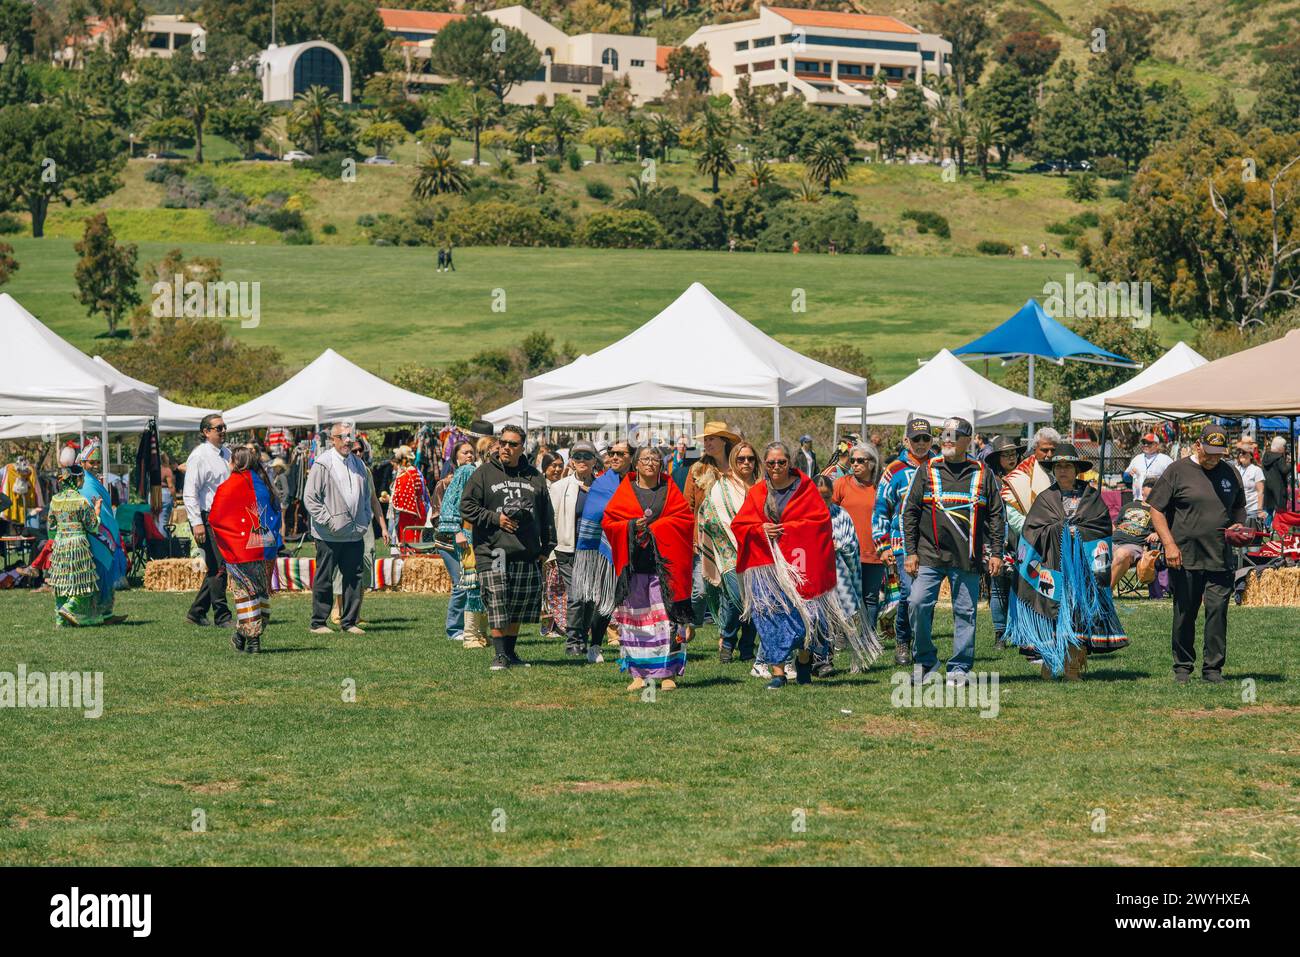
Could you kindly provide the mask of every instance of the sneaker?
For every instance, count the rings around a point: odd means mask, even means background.
[[[187,614],[185,620],[192,625],[202,627],[210,625],[206,618],[195,618]]]
[[[231,644],[236,652],[243,652],[245,649],[245,639],[237,630],[231,631],[230,638]]]
[[[324,624],[310,629],[311,634],[324,635],[333,634],[333,630]]]
[[[455,635],[448,635],[446,639],[458,642],[463,642],[465,639],[463,633]]]
[[[1005,639],[1000,635],[996,635],[994,643],[994,649],[999,651],[1004,650],[1007,646]]]
[[[498,671],[507,670],[510,666],[509,660],[505,655],[497,654],[493,659],[490,665],[490,671]]]
[[[910,664],[912,660],[910,646],[908,643],[896,642],[894,660],[895,664],[904,666]]]
[[[1026,656],[1026,662],[1030,667],[1043,665],[1043,660],[1040,656],[1034,655]]]
[[[720,664],[728,664],[732,662],[734,655],[734,646],[724,642],[720,644],[719,657]]]
[[[588,647],[586,654],[588,663],[593,664],[597,664],[604,663],[604,659],[599,646],[592,645]]]
[[[800,662],[796,656],[795,663],[796,679],[796,683],[802,685],[810,684],[812,677],[812,662]]]
[[[509,664],[512,667],[531,667],[531,665],[514,653],[511,653],[506,656]]]
[[[945,684],[948,687],[965,687],[969,682],[969,676],[967,672],[961,671],[956,671],[947,673]]]
[[[818,662],[813,665],[812,670],[813,676],[820,678],[827,678],[834,674],[834,666],[829,662]]]
[[[928,670],[923,670],[921,666],[915,665],[910,675],[910,683],[913,685],[924,685],[934,682],[939,676],[937,665]]]
[[[784,687],[788,680],[783,676],[772,676],[770,682],[765,686],[766,690],[778,690]]]
[[[1174,679],[1177,684],[1187,684],[1191,677],[1190,672],[1176,671],[1174,674]]]
[[[1225,683],[1225,679],[1221,672],[1214,671],[1208,672],[1202,671],[1202,679],[1207,682],[1215,684]]]
[[[345,632],[352,635],[365,635],[366,633],[362,628],[357,625],[353,625],[345,629]]]
[[[586,651],[579,645],[568,643],[565,647],[565,656],[571,658],[577,658],[586,656]]]
[[[769,667],[765,664],[760,662],[755,662],[750,671],[750,676],[762,679],[768,679],[772,677]]]

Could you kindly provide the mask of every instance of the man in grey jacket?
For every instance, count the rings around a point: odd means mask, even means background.
[[[364,536],[373,518],[369,479],[364,464],[350,452],[354,432],[350,423],[336,422],[330,430],[331,448],[317,456],[307,478],[303,501],[311,520],[311,532],[316,545],[316,566],[312,592],[312,632],[318,634],[331,633],[327,623],[332,605],[334,571],[338,570],[342,577],[342,603],[341,626],[345,632],[356,635],[365,634],[359,626],[363,584]]]

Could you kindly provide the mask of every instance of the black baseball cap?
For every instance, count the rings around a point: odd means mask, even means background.
[[[910,418],[907,423],[907,430],[906,435],[909,440],[922,437],[932,438],[934,433],[930,423],[926,418]]]
[[[970,437],[973,433],[973,425],[967,420],[960,417],[952,417],[945,420],[943,424],[944,431],[951,430],[960,436]]]
[[[1216,454],[1226,454],[1228,450],[1228,436],[1222,427],[1211,424],[1203,428],[1199,439],[1202,449],[1208,452]]]

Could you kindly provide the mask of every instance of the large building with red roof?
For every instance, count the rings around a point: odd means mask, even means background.
[[[745,76],[753,86],[777,86],[784,92],[799,92],[811,103],[827,105],[867,105],[877,81],[883,82],[889,97],[904,83],[922,84],[924,74],[947,75],[950,71],[951,44],[938,35],[923,32],[891,16],[887,16],[762,6],[756,19],[701,27],[684,42],[689,46],[704,45],[708,50],[712,67],[720,74],[720,90],[732,94]],[[921,86],[929,99],[938,99],[933,92]]]

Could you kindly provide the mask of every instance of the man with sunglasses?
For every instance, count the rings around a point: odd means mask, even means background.
[[[354,430],[350,422],[335,422],[330,429],[331,448],[317,456],[308,475],[303,494],[303,503],[311,518],[311,531],[316,547],[316,566],[312,592],[311,631],[318,634],[331,634],[327,624],[333,605],[335,571],[339,571],[341,603],[340,625],[345,633],[364,635],[359,623],[363,592],[367,582],[363,582],[366,554],[365,539],[373,521],[375,500],[372,479],[362,459],[353,453]]]
[[[942,582],[950,581],[954,618],[954,649],[948,664],[947,685],[964,686],[974,662],[976,609],[986,552],[989,575],[1001,573],[1006,518],[997,477],[985,464],[967,457],[973,429],[969,421],[956,417],[945,420],[941,436],[942,455],[917,468],[902,511],[906,554],[905,571],[913,580],[908,604],[915,645],[916,680],[927,681],[938,673],[937,650],[932,639],[933,616]]]
[[[495,654],[490,669],[496,671],[527,664],[515,652],[520,623],[538,621],[542,594],[541,560],[552,552],[557,543],[552,508],[544,476],[521,456],[526,435],[520,426],[508,425],[501,429],[497,456],[489,457],[466,482],[461,500],[461,518],[471,524],[482,597],[488,618]]]
[[[212,536],[207,534],[208,515],[217,489],[230,475],[231,451],[225,446],[226,426],[221,413],[210,413],[202,418],[200,429],[203,440],[187,457],[184,472],[183,500],[193,534],[203,553],[206,572],[203,582],[186,616],[188,623],[200,626],[208,625],[207,612],[211,609],[216,627],[229,627],[233,619],[226,598],[227,583],[225,567]]]
[[[1134,501],[1143,501],[1146,487],[1145,482],[1146,478],[1158,479],[1165,469],[1173,464],[1172,459],[1161,451],[1158,436],[1152,432],[1142,436],[1141,451],[1134,455],[1125,471],[1126,475],[1131,477]]]
[[[899,584],[899,598],[895,621],[895,663],[901,665],[910,664],[912,635],[908,606],[908,598],[913,581],[905,566],[906,553],[902,524],[902,506],[917,468],[929,459],[933,433],[930,422],[926,418],[914,417],[907,422],[906,431],[907,442],[899,457],[885,467],[878,482],[872,519],[873,535],[877,552],[884,564],[895,571]]]

